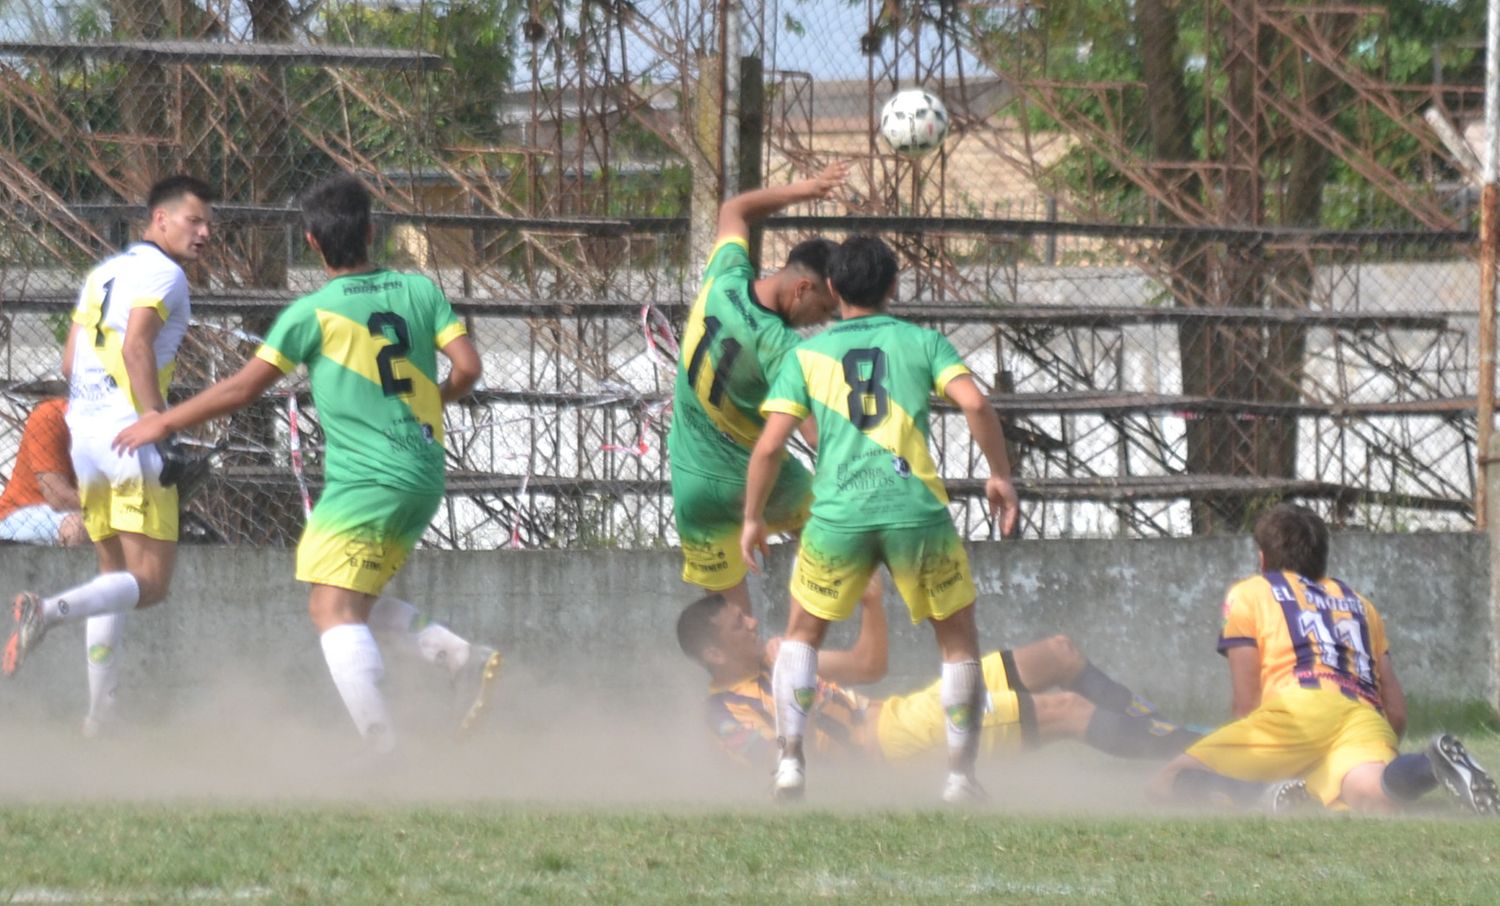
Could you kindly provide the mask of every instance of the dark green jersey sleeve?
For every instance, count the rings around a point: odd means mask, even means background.
[[[755,271],[749,255],[748,241],[742,237],[731,237],[719,240],[711,253],[704,271],[704,280],[715,279],[734,274],[747,281],[755,279]]]

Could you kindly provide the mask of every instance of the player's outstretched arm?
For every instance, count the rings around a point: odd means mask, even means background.
[[[1010,536],[1014,531],[1018,519],[1019,509],[1018,497],[1012,482],[1003,429],[989,401],[969,374],[963,374],[949,381],[944,392],[963,412],[970,428],[972,436],[986,458],[990,472],[986,485],[986,495],[993,515],[999,518],[1002,536]]]
[[[749,569],[758,574],[761,570],[754,553],[768,554],[764,509],[779,468],[787,441],[801,420],[787,413],[771,412],[751,454],[747,474],[741,546],[742,555]]]
[[[440,397],[445,404],[461,398],[472,390],[482,373],[482,361],[472,341],[466,336],[459,336],[450,341],[438,350],[449,360],[451,367],[450,373],[440,386]]]
[[[147,412],[136,422],[119,433],[112,444],[117,451],[130,452],[164,439],[173,433],[240,409],[260,396],[283,375],[275,365],[254,357],[236,374],[219,382],[177,405],[162,412]]]
[[[827,166],[815,177],[785,185],[751,190],[727,199],[720,208],[717,229],[717,242],[727,238],[747,237],[751,225],[770,215],[794,204],[827,197],[844,184],[848,171],[848,162],[836,161]]]

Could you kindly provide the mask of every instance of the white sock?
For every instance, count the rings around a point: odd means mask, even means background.
[[[985,684],[981,665],[976,659],[953,663],[943,662],[940,685],[940,700],[946,716],[946,732],[948,748],[951,756],[956,756],[963,765],[972,768],[978,748],[978,741],[982,725]]]
[[[817,679],[817,650],[806,643],[784,640],[781,644],[773,669],[772,686],[776,709],[777,736],[784,741],[800,740],[804,733],[807,713],[812,708],[816,693]]]
[[[359,733],[376,752],[390,752],[395,746],[395,736],[389,712],[378,686],[383,676],[383,660],[369,627],[363,624],[345,624],[333,627],[322,634],[320,641],[333,681]]]
[[[49,627],[105,614],[129,612],[139,601],[140,592],[138,582],[131,573],[122,571],[101,574],[88,583],[43,600],[43,621]]]
[[[390,636],[404,646],[411,646],[426,662],[445,667],[451,672],[462,668],[467,662],[471,647],[469,642],[438,623],[434,622],[410,603],[387,596],[380,596],[373,605],[368,624],[373,631]]]
[[[96,616],[87,620],[85,632],[88,682],[90,700],[88,716],[97,722],[103,723],[113,719],[118,685],[119,651],[126,615],[121,613]]]

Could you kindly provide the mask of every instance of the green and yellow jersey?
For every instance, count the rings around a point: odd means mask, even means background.
[[[442,405],[437,378],[437,350],[467,332],[436,285],[424,276],[381,269],[334,278],[316,292],[294,301],[276,320],[256,356],[288,374],[301,362],[308,365],[313,397],[326,440],[325,481],[374,483],[417,493],[441,493],[444,486],[444,438]]]
[[[864,529],[927,525],[949,520],[947,495],[928,447],[930,395],[943,394],[950,380],[970,372],[950,342],[941,334],[886,315],[870,315],[845,321],[798,345],[779,370],[761,411],[788,413],[800,419],[812,415],[818,423],[819,446],[811,517],[828,525]]]
[[[756,277],[745,238],[728,238],[718,243],[709,257],[702,286],[684,328],[674,392],[673,417],[667,443],[672,469],[744,482],[750,453],[765,422],[760,410],[772,377],[786,355],[802,338],[775,313],[759,304],[752,285]]]

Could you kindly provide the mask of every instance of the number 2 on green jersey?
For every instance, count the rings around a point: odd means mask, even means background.
[[[372,337],[385,336],[384,327],[390,327],[395,340],[381,348],[376,358],[382,389],[385,396],[395,396],[412,393],[413,381],[408,378],[396,378],[393,369],[395,360],[404,358],[410,350],[410,339],[407,324],[403,318],[392,312],[375,312],[368,318],[367,325]]]

